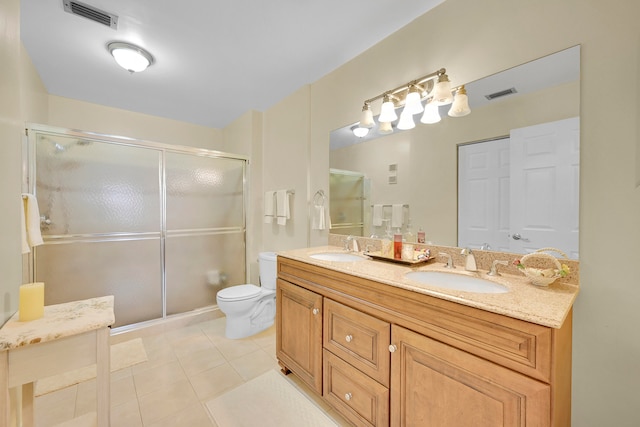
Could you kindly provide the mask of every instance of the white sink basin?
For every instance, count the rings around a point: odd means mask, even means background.
[[[348,262],[361,261],[365,260],[369,258],[367,258],[354,254],[343,252],[329,252],[325,253],[319,253],[310,255],[310,257],[316,259],[326,261]]]
[[[437,287],[455,290],[478,293],[505,293],[509,291],[508,287],[481,278],[461,274],[433,271],[415,271],[404,274],[406,279]]]

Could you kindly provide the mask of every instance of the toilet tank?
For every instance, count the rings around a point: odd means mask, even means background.
[[[259,267],[260,285],[266,289],[276,289],[277,269],[277,254],[274,252],[260,252],[259,255]]]

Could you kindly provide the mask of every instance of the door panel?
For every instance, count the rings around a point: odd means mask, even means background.
[[[413,427],[425,426],[436,427],[465,426],[505,426],[514,427],[535,426],[542,427],[550,425],[550,386],[440,342],[392,324],[392,342],[397,348],[392,354],[391,425]]]

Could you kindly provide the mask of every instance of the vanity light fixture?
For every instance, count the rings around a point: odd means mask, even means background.
[[[396,97],[388,93],[383,95],[383,102],[381,108],[381,112],[379,118],[379,122],[392,122],[398,119],[398,117],[395,111],[396,106],[395,101]],[[367,102],[365,100],[365,105]]]
[[[420,122],[424,124],[433,124],[437,123],[441,121],[441,119],[438,106],[430,99],[426,105],[423,115],[421,118]]]
[[[393,89],[384,92],[374,97],[364,101],[359,127],[369,129],[375,127],[375,121],[371,109],[371,103],[380,99],[383,101],[378,119],[379,125],[377,130],[379,134],[385,134],[392,133],[394,129],[392,123],[399,119],[395,109],[404,106],[400,119],[397,124],[397,128],[401,130],[411,129],[415,127],[413,115],[423,113],[420,123],[431,124],[441,121],[438,106],[453,104],[448,114],[452,117],[461,117],[470,113],[467,94],[464,85],[452,88],[446,69],[442,68],[431,73]],[[422,103],[427,99],[426,106]],[[352,130],[356,132],[357,127]]]
[[[448,113],[449,116],[454,117],[462,117],[468,115],[471,111],[469,106],[467,93],[464,84],[457,89],[454,99],[453,103]]]
[[[375,122],[374,120],[372,111],[368,102],[363,105],[360,122],[359,124],[361,128],[369,129],[375,126]]]
[[[146,68],[154,63],[154,58],[149,52],[142,48],[126,42],[109,42],[107,48],[118,64],[123,68],[131,73],[144,71]]]
[[[399,121],[397,125],[397,128],[401,130],[407,130],[415,128],[415,123],[413,119],[413,114],[407,111],[406,107],[405,106],[405,110],[401,113]]]

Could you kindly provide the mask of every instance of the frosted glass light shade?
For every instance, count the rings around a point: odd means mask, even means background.
[[[400,114],[400,119],[397,125],[397,128],[401,130],[407,130],[415,128],[415,124],[413,118],[413,114],[403,111],[401,115]]]
[[[453,103],[448,113],[449,116],[454,117],[462,117],[467,115],[471,112],[468,101],[468,97],[465,89],[463,85],[456,93]]]
[[[369,129],[373,127],[375,123],[373,116],[372,111],[368,108],[363,107],[359,124],[360,127]]]
[[[438,106],[433,103],[434,102],[430,102],[426,105],[424,113],[420,121],[424,124],[431,124],[438,123],[441,119],[439,112]]]
[[[149,52],[137,46],[122,42],[113,42],[108,44],[108,50],[120,66],[131,73],[143,71],[154,62],[153,58]]]
[[[423,112],[424,108],[422,105],[419,91],[412,91],[410,90],[406,97],[405,106],[403,111],[413,115],[418,114]]]
[[[381,121],[378,129],[378,133],[381,134],[389,134],[393,132],[393,128],[392,127],[391,122],[383,122]]]
[[[381,112],[379,118],[378,117],[379,122],[392,122],[398,119],[398,117],[395,111],[395,105],[393,101],[384,101],[381,107]]]
[[[437,105],[445,105],[449,104],[453,102],[453,97],[451,93],[451,84],[445,73],[439,77],[438,81],[435,86],[433,93],[433,102]]]

